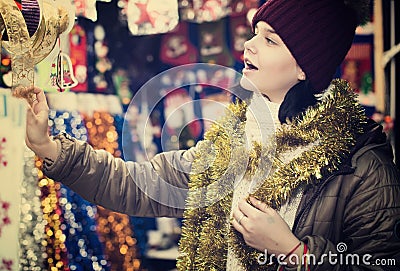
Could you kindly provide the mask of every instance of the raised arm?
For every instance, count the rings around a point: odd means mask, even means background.
[[[142,163],[125,162],[121,159],[115,158],[108,152],[101,150],[94,150],[88,143],[77,140],[65,134],[61,134],[51,139],[47,132],[48,107],[45,95],[40,89],[35,89],[37,100],[32,103],[27,114],[27,132],[26,143],[37,155],[44,159],[44,172],[47,176],[68,186],[87,200],[112,210],[138,216],[171,216],[178,217],[182,216],[186,197],[189,174],[195,151],[194,148],[187,151],[175,151],[159,154],[150,161]]]
[[[37,155],[42,158],[47,158],[53,161],[57,158],[60,151],[60,146],[58,146],[56,142],[52,140],[48,134],[48,119],[49,109],[47,101],[43,91],[39,88],[34,88],[33,91],[37,97],[32,100],[34,101],[29,101],[29,105],[27,110],[26,127],[26,143],[29,148]]]

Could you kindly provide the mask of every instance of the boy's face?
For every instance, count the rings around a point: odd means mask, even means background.
[[[270,25],[263,21],[261,21],[256,24],[254,37],[245,43],[244,58],[244,66],[241,82],[242,87],[254,91],[259,91],[267,96],[273,102],[280,103],[289,89],[297,83],[299,79],[304,80],[304,74],[289,50],[279,36]]]

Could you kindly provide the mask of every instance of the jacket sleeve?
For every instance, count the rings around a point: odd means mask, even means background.
[[[60,134],[54,138],[59,141],[61,148],[58,158],[52,163],[44,163],[44,174],[49,177],[66,185],[87,200],[111,210],[136,216],[152,217],[157,216],[180,217],[182,216],[186,198],[189,178],[189,174],[195,153],[195,147],[189,150],[173,151],[158,154],[150,161],[141,163],[133,162],[126,162],[119,158],[115,158],[109,153],[103,150],[94,150],[88,143],[74,139],[66,134]]]
[[[367,167],[368,171],[362,172],[355,171],[354,175],[359,181],[351,194],[346,197],[346,206],[343,215],[342,228],[344,237],[338,244],[334,244],[323,236],[307,236],[303,239],[309,246],[310,252],[319,264],[311,266],[311,270],[319,271],[324,270],[397,270],[400,263],[400,184],[399,173],[395,166],[389,161],[381,160],[379,154],[372,151],[357,162],[362,164],[362,169]],[[329,253],[336,262],[328,259]]]

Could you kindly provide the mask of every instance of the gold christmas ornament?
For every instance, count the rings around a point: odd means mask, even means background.
[[[25,19],[22,15],[21,11],[13,0],[0,0],[0,40],[2,40],[3,32],[6,31],[8,36],[8,41],[2,41],[2,46],[11,54],[12,82],[12,88],[14,96],[24,98],[31,102],[34,93],[30,93],[27,88],[34,85],[34,66],[48,56],[53,49],[60,34],[71,28],[71,21],[73,24],[74,16],[65,5],[60,4],[60,1],[50,0],[38,0],[40,11],[40,23],[35,33],[30,37]]]

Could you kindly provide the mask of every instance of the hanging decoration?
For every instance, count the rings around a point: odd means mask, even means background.
[[[67,248],[68,258],[68,265],[71,270],[86,270],[101,271],[109,270],[108,263],[104,254],[103,247],[99,240],[96,230],[96,224],[95,217],[97,213],[97,207],[83,199],[77,194],[67,187],[61,184],[59,201],[65,226],[63,230],[66,237],[65,244]],[[87,138],[87,132],[80,114],[75,111],[70,112],[50,110],[49,115],[49,124],[52,136],[62,132],[66,132],[74,136],[74,138],[85,141]]]
[[[40,13],[39,2],[36,0],[24,0],[23,4],[21,0],[14,0],[15,4],[22,14],[24,19],[25,19],[28,31],[30,37],[34,36],[33,35],[36,31],[39,25],[40,19]],[[8,41],[9,39],[7,31],[5,31],[2,38],[3,40]]]
[[[126,18],[129,30],[134,35],[146,35],[164,33],[172,30],[178,23],[179,19],[178,8],[178,4],[176,0],[120,0],[118,5],[122,8],[121,13],[122,14],[121,18],[125,19]]]
[[[42,245],[46,242],[45,237],[45,225],[47,222],[43,218],[40,199],[41,192],[38,185],[38,171],[35,165],[35,154],[25,146],[24,157],[24,177],[21,187],[21,207],[20,212],[19,243],[20,247],[19,256],[19,270],[41,271],[45,269],[44,263],[45,261],[45,246]]]
[[[74,73],[78,83],[72,90],[76,92],[84,92],[88,91],[88,85],[87,80],[88,76],[87,71],[88,62],[87,51],[87,41],[86,32],[84,28],[78,24],[75,24],[69,35],[69,42],[70,52],[69,52],[72,63]]]
[[[230,32],[230,40],[231,44],[230,46],[232,55],[237,62],[243,63],[244,59],[243,55],[244,51],[244,43],[251,38],[252,34],[251,28],[248,22],[247,18],[246,13],[233,13],[230,17],[230,22],[229,26]]]
[[[133,271],[140,270],[141,263],[138,256],[138,250],[136,246],[136,240],[133,236],[133,233],[129,223],[129,216],[107,210],[98,206],[98,218],[97,216],[98,231],[101,241],[104,245],[106,255],[108,255],[111,266],[110,271],[117,271],[122,270]],[[121,157],[121,152],[119,149],[119,140],[117,129],[118,126],[115,117],[106,112],[94,112],[92,117],[85,116],[85,121],[88,134],[88,142],[96,149],[103,149],[111,153],[116,157]],[[120,122],[122,123],[122,117]]]
[[[94,22],[97,21],[97,15],[96,4],[96,0],[74,0],[75,8],[76,12],[76,16],[80,16],[88,19]]]
[[[159,137],[161,128],[155,123],[153,123],[151,115],[149,116],[147,100],[146,98],[142,98],[142,102],[137,104],[131,103],[125,113],[122,134],[123,158],[128,161],[142,162],[147,161],[156,155],[158,151],[156,144],[153,142],[155,137]],[[155,221],[156,222],[155,218],[130,216],[130,222],[135,231],[137,243],[136,245],[142,256],[146,255],[148,248],[148,242],[147,232],[151,229],[156,229]],[[153,110],[152,113],[156,114],[157,111]],[[147,268],[144,263],[143,269]]]
[[[29,51],[29,46],[32,45],[27,42],[30,41],[29,31],[21,11],[22,7],[21,2],[15,2],[12,0],[7,0],[5,1],[1,1],[0,6],[1,14],[0,25],[0,36],[5,29],[5,33],[4,37],[5,41],[2,41],[2,47],[6,48],[8,44],[10,49],[6,50],[11,54],[12,76],[12,82],[13,90],[18,85],[33,85],[33,66],[32,59],[24,59],[20,57]],[[40,13],[38,5],[33,9],[34,17],[40,17]],[[28,26],[31,30],[36,31],[38,26],[34,24],[34,21],[30,21],[33,23]],[[23,69],[25,65],[28,69]],[[20,59],[18,64],[18,58]],[[20,31],[15,31],[17,29]]]
[[[229,92],[223,89],[217,88],[208,87],[203,90],[201,98],[201,107],[202,115],[204,126],[204,132],[208,131],[211,126],[219,117],[223,115],[228,105],[231,101],[231,97]]]
[[[0,271],[11,271],[15,268],[13,268],[14,263],[13,260],[9,259],[3,258],[0,257]]]
[[[9,206],[10,208],[10,203],[6,201],[3,201],[0,197],[0,236],[1,238],[3,228],[11,223],[11,220],[8,214]]]
[[[3,166],[7,166],[8,161],[7,161],[5,152],[6,148],[6,141],[7,141],[5,137],[1,138],[0,139],[0,167]]]
[[[152,117],[149,111],[147,99],[143,98],[140,105],[131,103],[128,108],[127,112],[125,114],[125,121],[123,129],[123,143],[124,159],[131,161],[136,161],[141,162],[150,159],[155,156],[158,151],[157,145],[154,142],[154,138],[160,138],[161,128],[157,123],[153,123]],[[155,110],[151,114],[156,114],[159,112]]]
[[[51,64],[50,83],[52,87],[57,89],[57,91],[62,92],[74,87],[78,84],[78,82],[74,75],[74,71],[72,67],[72,63],[69,55],[63,52],[61,44],[61,39],[67,43],[68,38],[68,34],[72,29],[74,25],[75,10],[73,4],[67,1],[61,0],[53,0],[56,5],[62,6],[64,10],[68,13],[69,22],[68,27],[64,33],[59,35],[61,36],[58,39],[58,53],[53,59]]]
[[[52,87],[56,87],[59,92],[63,92],[67,89],[73,88],[73,87],[77,86],[78,82],[73,73],[73,69],[71,60],[69,56],[60,50],[59,54],[55,58],[51,64],[52,70],[50,74],[50,83]]]
[[[197,23],[210,22],[219,20],[224,17],[230,14],[230,6],[231,0],[180,0],[179,3],[180,15],[183,20]]]
[[[159,58],[160,54],[161,40],[161,35],[147,35],[145,36],[132,36],[129,40],[129,47],[131,50],[126,57],[126,63],[127,71],[129,71],[129,76],[135,79],[131,81],[130,86],[134,94],[144,85],[161,71],[161,62]],[[148,93],[149,96],[153,93]]]
[[[46,247],[46,258],[45,265],[46,269],[56,271],[61,270],[65,270],[69,271],[68,263],[67,250],[65,243],[66,237],[62,230],[66,227],[62,218],[62,211],[60,207],[59,196],[60,184],[55,182],[55,181],[44,176],[42,170],[43,162],[37,158],[36,162],[36,166],[39,172],[39,186],[41,190],[41,204],[43,212],[43,216],[46,223],[45,229],[46,239],[43,243]]]
[[[366,116],[372,117],[376,110],[377,99],[373,88],[372,65],[372,41],[370,42],[363,42],[353,43],[341,66],[342,73],[341,78],[345,79],[350,83],[352,88],[359,94],[358,97],[360,104],[362,104],[366,111]]]
[[[206,22],[198,25],[200,60],[205,63],[216,64],[227,66],[232,66],[233,60],[225,41],[226,31],[226,20],[220,20],[213,22]]]
[[[64,67],[61,65],[57,65],[57,57],[59,53],[64,53],[63,58],[58,58],[61,60],[68,57],[67,52],[69,52],[69,48],[67,40],[68,34],[74,25],[75,17],[75,8],[73,4],[70,0],[65,1],[63,0],[51,0],[53,5],[62,7],[62,9],[66,11],[70,20],[68,24],[68,28],[64,32],[60,34],[55,46],[53,50],[39,63],[35,65],[35,86],[44,89],[44,91],[49,92],[66,91],[69,89],[61,89],[58,85],[62,86],[61,82],[63,81],[61,71],[66,69],[67,61],[69,60],[65,60],[59,64],[63,64],[64,61]],[[68,77],[74,77],[73,73]],[[63,78],[68,76],[64,73]]]
[[[96,57],[96,64],[95,62],[96,73],[93,79],[95,86],[97,92],[107,92],[110,88],[108,80],[108,73],[112,68],[112,64],[108,57],[109,48],[105,40],[106,33],[102,25],[96,25],[94,32],[95,43],[94,44],[94,49]]]
[[[68,29],[71,19],[66,9],[50,0],[36,1],[36,5],[32,5],[31,13],[27,14],[27,18],[33,18],[26,21],[18,7],[13,0],[3,0],[0,6],[2,22],[0,32],[6,30],[8,37],[8,41],[2,41],[2,46],[10,53],[11,57],[12,72],[13,76],[12,81],[12,86],[15,96],[25,98],[29,100],[33,100],[33,93],[29,93],[25,87],[34,85],[34,65],[38,63],[46,57],[53,49],[60,34]],[[40,23],[32,37],[30,37],[27,23],[39,21],[40,19]],[[22,10],[24,7],[24,3],[22,3]],[[29,2],[30,6],[33,3]]]
[[[20,220],[21,198],[21,186],[23,179],[23,168],[24,170],[23,158],[24,153],[25,125],[26,101],[12,97],[9,89],[0,89],[0,155],[2,156],[0,166],[1,185],[0,194],[0,267],[7,271],[12,265],[13,271],[18,268],[19,256],[19,232]]]
[[[1,54],[0,58],[1,62],[0,63],[0,75],[1,73],[0,82],[0,86],[4,87],[8,87],[8,88],[12,86],[12,81],[11,62],[11,58],[7,51],[5,49],[1,48],[0,49]]]
[[[106,259],[103,246],[100,242],[99,237],[96,230],[97,226],[95,219],[97,212],[97,207],[86,201],[67,187],[63,186],[60,190],[60,205],[63,211],[63,217],[66,224],[66,243],[69,261],[68,265],[71,270],[83,270],[87,271],[91,270],[96,271],[104,271],[109,270],[110,264]]]
[[[197,62],[198,58],[198,53],[196,47],[190,42],[188,26],[188,23],[181,21],[176,27],[175,29],[170,32],[163,35],[161,43],[160,58],[161,61],[167,64],[176,66],[181,65]]]
[[[251,9],[254,9],[258,8],[259,4],[259,0],[231,0],[231,2],[229,6],[230,10],[230,14],[231,16],[244,15]]]
[[[112,77],[114,86],[116,90],[116,93],[120,99],[121,103],[124,105],[128,105],[130,102],[132,97],[132,93],[130,89],[130,80],[128,76],[127,71],[123,69],[118,69],[113,73]]]
[[[187,149],[194,146],[202,131],[200,119],[194,112],[194,108],[195,102],[193,101],[195,93],[190,93],[184,88],[180,88],[171,91],[165,96],[164,101],[165,127],[167,128],[163,131],[162,140],[163,151],[183,149]]]

